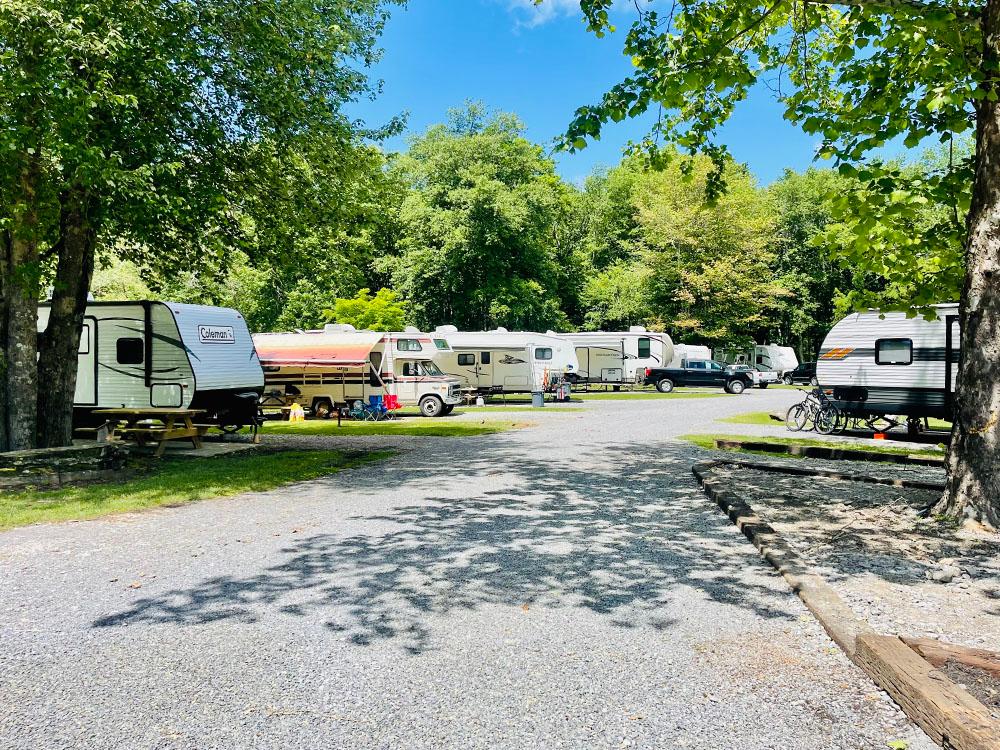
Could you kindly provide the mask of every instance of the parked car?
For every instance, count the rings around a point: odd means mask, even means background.
[[[756,369],[745,364],[729,365],[729,368],[735,371],[744,372],[750,375],[755,386],[762,389],[768,387],[768,385],[775,384],[781,382],[779,375],[776,371],[761,369]]]
[[[738,394],[754,385],[754,379],[750,372],[736,370],[713,360],[683,360],[680,367],[664,368],[646,368],[645,373],[644,384],[653,385],[662,393],[671,392],[675,386],[689,386],[722,387],[729,393]]]
[[[808,362],[800,364],[793,370],[785,374],[782,381],[787,385],[791,385],[797,383],[809,384],[814,386],[818,384],[816,372],[817,362]]]

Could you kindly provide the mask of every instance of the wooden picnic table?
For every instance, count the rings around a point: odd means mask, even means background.
[[[144,446],[147,442],[157,442],[158,446],[155,455],[158,457],[163,455],[167,441],[181,439],[190,439],[193,445],[197,449],[202,447],[201,437],[204,429],[194,424],[193,418],[204,411],[196,409],[170,408],[144,408],[108,408],[93,410],[94,414],[108,417],[109,429],[109,436],[117,434],[135,439],[140,446]],[[154,420],[161,422],[163,426],[143,426],[139,423]],[[124,423],[124,427],[119,427],[119,423]]]

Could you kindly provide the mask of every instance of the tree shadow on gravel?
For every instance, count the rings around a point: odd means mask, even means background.
[[[207,579],[194,586],[135,601],[128,609],[97,619],[95,627],[155,624],[194,625],[222,621],[254,622],[276,616],[320,618],[329,629],[359,646],[389,639],[414,655],[435,647],[431,618],[492,605],[580,609],[605,617],[610,627],[666,629],[685,613],[674,604],[675,590],[682,585],[696,590],[693,596],[740,607],[767,618],[791,618],[789,598],[775,578],[764,575],[756,554],[701,492],[690,473],[690,453],[679,446],[601,448],[599,469],[585,468],[592,461],[571,459],[550,462],[527,456],[523,447],[507,448],[497,440],[454,449],[447,461],[402,457],[391,466],[350,473],[351,498],[403,491],[417,499],[388,509],[383,499],[376,513],[352,516],[352,534],[318,533],[281,549],[282,559],[258,572]],[[328,481],[332,492],[344,493],[344,478]],[[466,487],[484,487],[465,497]]]

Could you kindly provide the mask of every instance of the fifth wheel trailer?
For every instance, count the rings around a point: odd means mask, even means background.
[[[90,302],[86,307],[79,346],[76,388],[74,399],[74,423],[81,425],[100,421],[90,412],[100,408],[187,408],[204,410],[198,421],[236,427],[255,423],[258,397],[263,392],[264,376],[246,322],[237,311],[226,308],[155,301]],[[46,303],[39,305],[38,331],[47,326],[51,306]]]
[[[573,382],[619,386],[625,384],[633,384],[642,380],[646,369],[666,366],[674,358],[674,346],[670,337],[664,333],[647,332],[642,326],[633,326],[629,331],[613,332],[585,332],[558,334],[550,334],[570,341],[574,345],[579,366],[576,374],[567,377]]]
[[[822,344],[816,370],[819,385],[831,396],[836,406],[849,415],[864,416],[904,416],[914,419],[929,417],[951,420],[961,341],[957,304],[935,305],[937,318],[929,321],[920,315],[910,318],[903,312],[883,312],[872,310],[849,315],[834,325]]]

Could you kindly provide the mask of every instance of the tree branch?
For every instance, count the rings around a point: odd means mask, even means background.
[[[945,4],[920,2],[922,0],[804,0],[805,3],[833,6],[847,6],[869,8],[876,11],[907,10],[917,13],[921,13],[933,10],[945,10],[953,12],[958,19],[973,20],[978,20],[982,13],[982,8],[964,7],[953,7]]]

